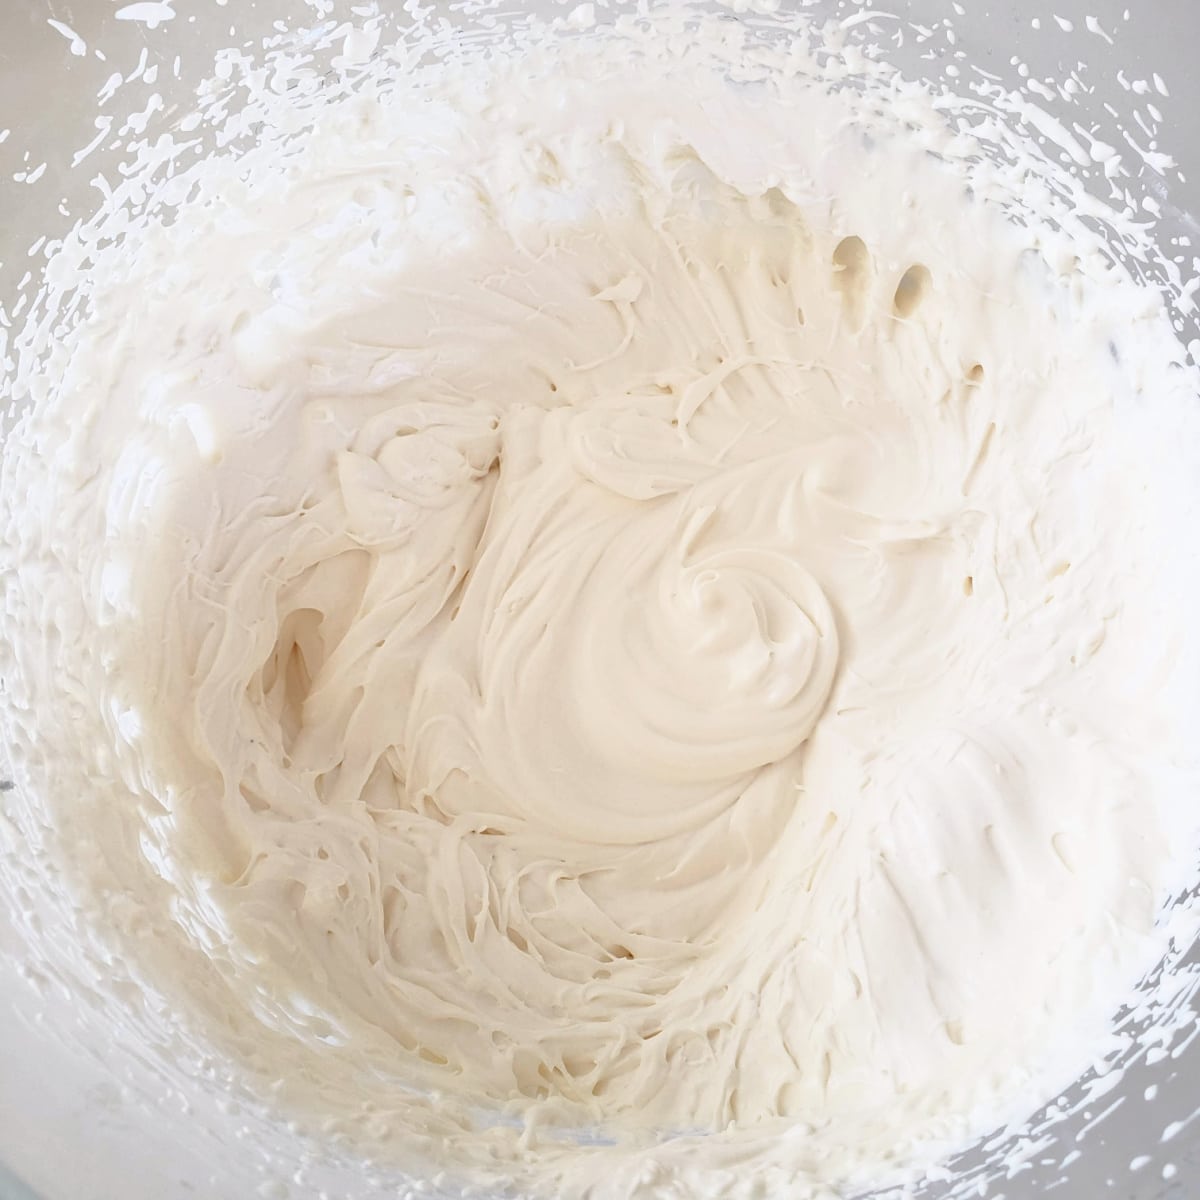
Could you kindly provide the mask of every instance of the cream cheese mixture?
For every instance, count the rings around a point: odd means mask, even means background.
[[[53,353],[3,454],[4,722],[24,800],[13,826],[73,911],[80,948],[56,947],[84,976],[101,959],[131,973],[119,1000],[151,1057],[202,1046],[293,1117],[385,1162],[441,1166],[456,1186],[562,1196],[810,1195],[882,1182],[1038,1107],[1095,1059],[1114,1010],[1162,952],[1155,921],[1195,859],[1194,494],[1167,456],[1196,437],[1191,378],[1158,297],[1062,223],[1005,212],[1021,178],[985,164],[909,90],[884,99],[803,68],[730,83],[718,59],[593,37],[508,62],[476,59],[305,110],[302,135],[194,167],[169,218],[136,221],[88,282],[86,316]]]

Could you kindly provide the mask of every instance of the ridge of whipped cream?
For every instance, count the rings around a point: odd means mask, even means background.
[[[187,1080],[268,1097],[281,1123],[414,1182],[438,1173],[449,1194],[814,1197],[893,1185],[1038,1109],[1117,1044],[1111,1018],[1166,951],[1166,906],[1194,874],[1197,692],[1194,375],[1155,289],[1135,281],[1096,235],[1053,206],[1012,218],[1039,186],[991,160],[920,88],[797,40],[766,45],[728,21],[663,15],[402,71],[380,65],[344,93],[281,104],[253,148],[210,156],[160,186],[158,206],[95,248],[74,324],[21,379],[26,405],[2,452],[3,726],[19,788],[4,796],[0,888],[24,914],[36,966],[93,989],[141,1054]]]

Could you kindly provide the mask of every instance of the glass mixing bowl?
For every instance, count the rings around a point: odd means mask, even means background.
[[[82,1050],[62,1033],[79,998],[60,995],[23,971],[8,916],[0,909],[0,1200],[185,1200],[246,1200],[252,1196],[365,1200],[390,1195],[386,1180],[370,1180],[356,1164],[330,1160],[311,1164],[299,1185],[265,1181],[264,1168],[284,1166],[294,1151],[285,1132],[254,1125],[237,1102],[198,1098],[192,1108],[136,1100],[145,1085],[140,1064],[102,1044]],[[12,314],[18,292],[42,261],[36,239],[62,233],[96,204],[92,180],[116,166],[95,100],[116,72],[127,78],[118,109],[139,94],[158,122],[184,110],[219,47],[258,42],[281,17],[300,25],[318,16],[303,0],[171,0],[123,11],[120,0],[12,0],[0,7],[0,301]],[[907,0],[906,18],[934,29],[951,17],[959,50],[1009,86],[1026,77],[1064,79],[1081,57],[1088,64],[1069,117],[1112,129],[1115,114],[1135,128],[1133,110],[1149,102],[1162,110],[1161,147],[1174,156],[1187,183],[1149,173],[1131,185],[1161,206],[1163,238],[1194,236],[1199,230],[1189,212],[1200,211],[1200,77],[1192,58],[1200,37],[1200,6],[1193,0],[1145,0],[1126,11],[1127,0],[1057,0],[1050,10],[1039,0]],[[1184,1200],[1200,1194],[1200,1126],[1187,1123],[1200,1102],[1200,1048],[1185,1036],[1174,1054],[1127,1070],[1117,1089],[1057,1127],[1057,1144],[988,1195],[1023,1200],[1050,1192],[1067,1200]],[[910,75],[942,71],[950,55],[944,37],[935,56],[926,42],[909,40],[894,55]],[[849,0],[811,0],[817,14],[852,16],[861,10]],[[208,1122],[223,1132],[216,1141],[195,1141],[189,1134],[202,1104]],[[350,3],[338,1],[329,19],[350,16]],[[1149,94],[1131,82],[1157,76]],[[96,139],[94,150],[78,162],[76,152]],[[1043,104],[1052,113],[1063,106],[1049,97]]]

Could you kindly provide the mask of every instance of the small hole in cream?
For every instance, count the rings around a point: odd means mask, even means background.
[[[894,295],[894,308],[896,315],[902,318],[909,318],[923,302],[932,285],[932,278],[927,268],[919,263],[908,268],[901,278]]]
[[[834,251],[832,260],[835,271],[833,283],[842,298],[843,310],[850,326],[855,329],[861,326],[866,306],[871,279],[872,266],[870,253],[862,239],[856,236],[849,236],[840,241]]]

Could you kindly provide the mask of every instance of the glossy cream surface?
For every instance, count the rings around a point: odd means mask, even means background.
[[[171,224],[146,222],[90,287],[91,308],[4,453],[5,718],[38,847],[98,938],[135,964],[133,992],[172,996],[150,1042],[206,1047],[375,1153],[432,1158],[478,1183],[516,1178],[532,1193],[665,1196],[663,1178],[713,1195],[775,1177],[800,1191],[878,1180],[929,1145],[951,1147],[1048,1098],[1086,1066],[1111,1014],[1156,955],[1155,916],[1191,852],[1193,618],[1180,581],[1195,566],[1180,537],[1195,503],[1161,462],[1195,431],[1158,298],[1058,230],[1014,223],[941,154],[951,130],[900,128],[900,115],[810,78],[737,88],[715,71],[629,70],[598,99],[585,63],[563,51],[519,68],[493,65],[331,104],[292,155],[210,164]],[[614,1145],[577,1153],[556,1127],[599,1129]]]

